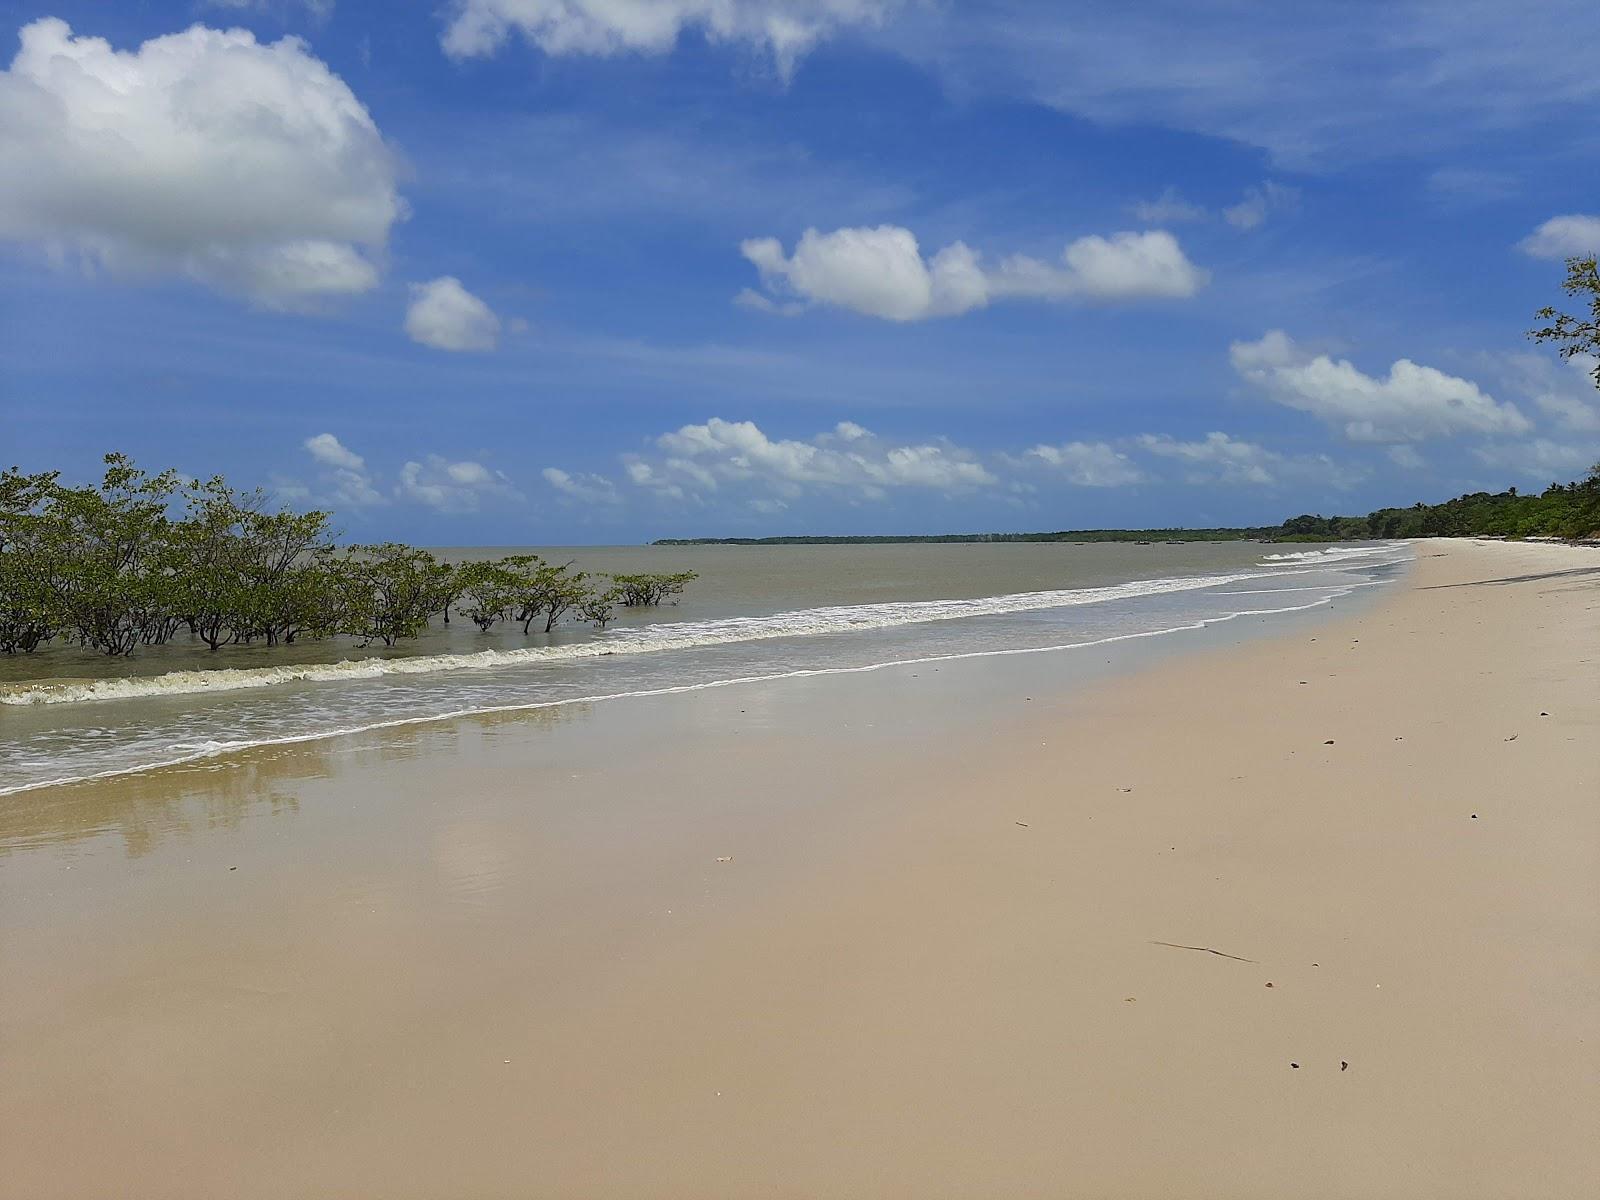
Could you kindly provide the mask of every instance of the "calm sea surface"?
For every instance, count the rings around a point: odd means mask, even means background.
[[[1393,577],[1412,553],[1407,545],[1274,546],[1251,543],[1121,544],[1008,543],[845,546],[535,548],[545,558],[597,572],[698,571],[700,577],[676,606],[626,611],[603,634],[576,625],[525,638],[517,626],[484,635],[460,618],[401,648],[365,650],[342,638],[287,647],[236,647],[213,653],[189,643],[143,649],[131,660],[107,660],[64,645],[0,660],[0,794],[214,756],[250,746],[291,742],[454,715],[566,704],[823,671],[856,670],[943,657],[1061,650],[1314,607]],[[452,560],[498,556],[520,547],[443,551]]]

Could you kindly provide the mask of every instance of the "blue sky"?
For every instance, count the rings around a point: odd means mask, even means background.
[[[3,3],[0,91],[0,459],[87,477],[105,449],[334,507],[346,534],[439,544],[632,541],[670,535],[973,530],[1256,522],[1571,478],[1600,456],[1600,396],[1583,373],[1524,340],[1534,309],[1558,299],[1563,255],[1600,249],[1600,76],[1582,53],[1600,34],[1600,8],[1561,0],[1527,11],[1488,2],[1047,4],[924,0],[467,0],[415,7],[360,0],[150,0],[144,3]]]

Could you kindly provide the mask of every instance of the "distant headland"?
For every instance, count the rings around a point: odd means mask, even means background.
[[[935,535],[886,535],[663,538],[651,544],[663,546],[714,545],[827,545],[925,543],[1050,542],[1065,543],[1172,543],[1222,541],[1310,542],[1468,536],[1581,540],[1600,538],[1600,467],[1599,463],[1580,480],[1567,484],[1553,483],[1539,494],[1522,494],[1514,487],[1500,493],[1472,492],[1438,504],[1418,503],[1406,508],[1382,508],[1364,516],[1299,515],[1274,526],[1193,528],[1103,529],[997,533],[958,533]]]

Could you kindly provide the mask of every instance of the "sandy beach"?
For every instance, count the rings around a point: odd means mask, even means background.
[[[607,706],[455,721],[5,798],[0,814],[0,1197],[1147,1197],[1554,1200],[1590,1195],[1600,1174],[1600,574],[1600,551],[1557,546],[1427,541],[1405,583],[1257,637],[1225,625],[1169,654],[1138,643],[1094,652],[1093,665],[1046,653],[724,688]]]

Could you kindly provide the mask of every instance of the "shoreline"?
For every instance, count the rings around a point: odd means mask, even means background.
[[[0,684],[0,708],[18,741],[0,749],[0,796],[230,758],[265,747],[289,746],[345,737],[378,736],[389,729],[496,714],[684,694],[712,687],[760,685],[813,675],[851,674],[1014,653],[1081,652],[1147,638],[1185,639],[1240,618],[1292,619],[1295,612],[1387,583],[1357,575],[1410,561],[1378,546],[1312,553],[1312,561],[1260,562],[1199,572],[967,598],[903,600],[660,622],[573,642],[545,646],[235,669],[215,665],[148,676]],[[1305,593],[1324,593],[1324,601],[1278,608],[1215,604],[1216,597]],[[1022,621],[1037,613],[1052,621],[1080,613],[1050,636],[1016,628],[996,645],[993,621]],[[1329,576],[1329,585],[1231,592],[1225,588],[1291,575]],[[1199,611],[1130,616],[1132,627],[1117,622],[1117,610],[1161,605],[1188,594]],[[125,721],[141,744],[125,753],[100,734]],[[60,758],[29,754],[30,738],[62,748]],[[74,733],[94,737],[95,754],[71,753]],[[386,689],[411,688],[403,704],[386,703]],[[220,703],[231,720],[219,719],[203,706]],[[319,690],[333,682],[348,685],[341,691]],[[721,659],[724,649],[744,660]]]
[[[1127,676],[1064,686],[1050,654],[708,691],[683,704],[640,704],[626,719],[478,718],[392,742],[261,756],[227,785],[202,773],[97,785],[138,799],[138,819],[107,832],[86,809],[78,838],[17,838],[0,853],[1,1128],[9,1129],[0,1195],[947,1196],[1489,1197],[1580,1195],[1600,1170],[1590,1132],[1600,1117],[1600,762],[1600,556],[1564,547],[1420,542],[1410,577],[1352,615],[1172,656]]]

